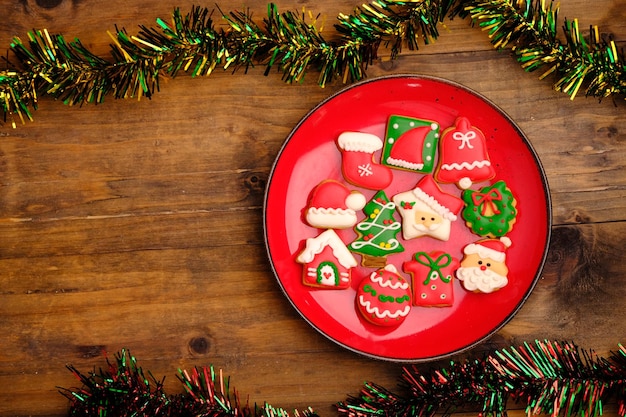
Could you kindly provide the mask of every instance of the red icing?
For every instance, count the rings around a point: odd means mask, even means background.
[[[495,171],[492,166],[487,152],[484,134],[477,128],[471,125],[468,119],[460,116],[455,122],[455,126],[447,129],[443,133],[439,145],[440,155],[436,178],[441,183],[455,183],[461,188],[469,188],[470,184],[489,180],[495,176]]]

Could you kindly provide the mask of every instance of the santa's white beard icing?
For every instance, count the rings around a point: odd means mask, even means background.
[[[508,278],[489,269],[481,270],[481,267],[461,267],[456,272],[457,278],[462,281],[464,288],[469,291],[476,291],[484,293],[490,293],[508,285]]]

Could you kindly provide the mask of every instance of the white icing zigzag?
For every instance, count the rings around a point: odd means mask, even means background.
[[[378,283],[382,287],[387,287],[395,290],[399,288],[404,290],[409,288],[408,282],[402,282],[398,281],[394,283],[390,280],[386,280],[381,276],[376,273],[378,272],[373,272],[370,278],[372,282]]]
[[[490,166],[491,165],[489,160],[484,160],[482,161],[474,161],[473,163],[465,162],[460,163],[462,164],[455,163],[449,164],[445,164],[441,165],[441,169],[448,170],[448,171],[465,169],[470,170],[477,168],[482,168],[486,166]]]
[[[366,311],[370,314],[374,314],[377,318],[383,319],[387,317],[391,319],[395,319],[399,317],[405,317],[409,314],[411,307],[407,305],[403,310],[399,310],[393,313],[387,310],[380,311],[378,307],[372,307],[370,301],[365,301],[363,296],[359,296],[359,303],[365,307]]]

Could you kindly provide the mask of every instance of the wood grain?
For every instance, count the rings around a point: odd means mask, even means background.
[[[153,100],[110,101],[76,108],[42,97],[34,120],[16,129],[0,125],[0,416],[66,416],[68,402],[57,389],[78,384],[64,366],[71,364],[86,372],[104,364],[102,353],[127,348],[157,377],[166,376],[166,388],[174,394],[183,391],[175,376],[177,369],[213,364],[231,376],[231,384],[252,401],[291,409],[312,406],[323,416],[335,415],[333,404],[355,394],[367,379],[394,388],[402,366],[368,359],[342,349],[313,330],[286,301],[267,262],[262,231],[263,196],[271,166],[290,130],[318,103],[344,87],[340,82],[318,88],[314,71],[299,85],[283,85],[278,72],[263,77],[263,68],[253,68],[246,74],[219,71],[207,78],[178,77],[164,80]],[[553,236],[544,274],[526,303],[509,324],[471,354],[536,339],[572,340],[605,356],[625,340],[626,272],[623,253],[626,246],[626,104],[622,101],[569,98],[551,89],[550,78],[542,81],[520,69],[508,52],[494,52],[485,33],[461,19],[446,22],[438,41],[390,62],[384,56],[367,69],[370,77],[408,72],[448,78],[480,92],[510,115],[524,131],[541,160],[548,179],[553,203]],[[28,30],[43,28],[81,40],[93,50],[106,56],[110,39],[105,32],[122,26],[134,34],[139,24],[152,25],[156,17],[167,18],[176,6],[189,11],[192,1],[170,1],[0,0],[4,23],[0,28],[0,40],[6,49],[14,35],[24,39]],[[613,35],[620,47],[626,46],[625,1],[598,0],[592,8],[583,0],[562,1],[560,17],[580,17],[580,27],[598,24],[602,33]],[[326,1],[277,2],[281,10],[306,8],[326,16],[325,33],[331,35],[334,15],[351,12],[358,2]],[[246,3],[226,1],[219,4],[224,11],[248,7],[261,19],[267,4],[256,0]],[[604,415],[616,415],[616,409],[610,405]]]

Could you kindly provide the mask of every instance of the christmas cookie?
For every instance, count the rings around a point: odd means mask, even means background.
[[[313,191],[307,207],[305,211],[305,218],[307,223],[313,227],[322,228],[343,229],[353,227],[357,222],[357,211],[362,209],[367,201],[364,195],[357,191],[351,191],[343,184],[334,180],[324,180]]]
[[[391,167],[424,173],[432,173],[434,166],[437,146],[437,142],[439,137],[439,126],[436,122],[397,115],[391,115],[388,121],[385,141],[382,153],[381,163]]]
[[[355,228],[358,235],[357,239],[348,245],[349,250],[362,255],[362,265],[368,267],[375,267],[379,268],[386,265],[386,256],[393,253],[403,252],[404,248],[396,238],[396,235],[400,232],[401,224],[394,218],[395,210],[395,204],[389,200],[384,191],[379,191],[365,206],[363,210],[366,216],[365,219],[358,223]]]
[[[495,173],[490,161],[487,150],[485,137],[479,129],[471,125],[468,119],[460,116],[455,122],[455,126],[448,128],[443,132],[439,145],[439,164],[435,176],[440,183],[455,183],[460,189],[467,189],[474,183],[485,181],[494,177]]]
[[[468,245],[463,250],[464,256],[459,267],[456,272],[456,277],[461,281],[464,288],[469,291],[483,293],[491,293],[500,289],[508,284],[508,268],[506,264],[506,250],[511,244],[511,240],[505,236],[499,239],[484,239]]]
[[[357,308],[363,318],[374,325],[388,327],[395,327],[402,323],[410,312],[411,306],[411,293],[408,282],[399,274],[394,265],[389,265],[371,273],[368,277],[364,278],[358,288],[356,300]]]
[[[453,291],[454,285],[454,273],[459,265],[459,261],[448,254],[441,251],[435,251],[430,253],[422,252],[415,253],[414,260],[405,262],[403,266],[403,270],[412,275],[413,301],[413,305],[417,306],[432,307],[445,307],[452,306],[454,301]]]
[[[462,197],[466,205],[461,214],[469,228],[476,234],[487,237],[500,237],[510,232],[516,220],[517,212],[516,206],[517,202],[511,191],[504,181],[499,181],[494,184],[483,188],[478,191],[466,190],[462,193]]]
[[[359,132],[344,132],[337,138],[337,143],[342,155],[342,172],[345,179],[352,184],[358,186],[369,189],[378,190],[384,189],[392,182],[393,174],[389,168],[378,163],[374,162],[374,153],[383,148],[383,141],[377,136],[372,134]]]
[[[305,249],[297,256],[296,261],[303,264],[303,284],[313,287],[327,289],[345,289],[350,287],[351,281],[351,269],[358,265],[356,260],[333,229],[328,229],[316,237],[307,239]]]
[[[404,239],[410,239],[427,236],[444,241],[448,240],[450,236],[451,222],[457,220],[457,215],[463,206],[463,201],[454,195],[443,192],[431,175],[426,175],[419,181],[414,189],[397,194],[392,199],[402,217],[402,234]]]

